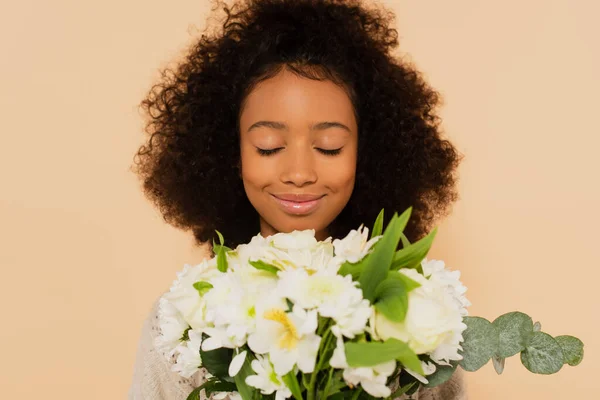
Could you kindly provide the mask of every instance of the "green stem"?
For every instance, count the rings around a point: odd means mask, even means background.
[[[318,374],[322,366],[324,361],[324,357],[320,357],[311,376],[307,390],[307,400],[315,400],[315,386]],[[322,349],[327,349],[329,344],[329,340],[332,335],[330,326],[328,327],[322,339],[319,347],[318,354],[324,355],[324,350]]]
[[[358,399],[359,396],[362,391],[362,387],[361,387],[357,389],[353,395],[351,399],[354,400]]]
[[[327,399],[327,395],[328,396],[331,384],[331,380],[334,370],[331,366],[329,369],[327,381],[323,392],[323,399]]]

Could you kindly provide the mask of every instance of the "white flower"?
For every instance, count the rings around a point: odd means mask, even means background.
[[[310,309],[316,308],[320,316],[332,318],[337,324],[332,328],[337,335],[342,334],[347,337],[352,338],[357,334],[363,333],[372,311],[368,300],[363,299],[362,291],[357,287],[358,283],[353,281],[350,275],[343,276],[323,270],[312,274],[303,269],[284,271],[279,273],[280,280],[278,287],[281,294],[303,308]]]
[[[267,298],[264,304],[257,304],[257,316],[256,331],[248,336],[248,345],[253,352],[260,354],[269,353],[271,361],[277,374],[284,375],[290,371],[296,364],[302,372],[307,373],[313,372],[321,337],[315,334],[317,326],[317,310],[307,311],[295,305],[292,312],[286,312],[287,306],[284,300],[273,296],[273,298]]]
[[[468,315],[467,307],[471,306],[471,302],[466,298],[465,293],[467,289],[460,280],[461,272],[457,270],[453,271],[446,269],[444,260],[428,260],[426,257],[421,263],[424,275],[426,277],[431,281],[437,282],[441,285],[446,286],[447,289],[452,295],[461,309],[461,315],[465,316]]]
[[[204,317],[204,312],[205,302],[193,285],[195,283],[199,281],[210,281],[210,279],[221,274],[216,267],[216,258],[206,259],[201,263],[195,266],[185,265],[183,271],[177,273],[178,278],[173,284],[169,292],[163,295],[181,314],[186,322],[195,329],[201,330],[206,324]]]
[[[277,284],[277,278],[272,274],[258,270],[248,265],[240,266],[234,271],[230,270],[210,280],[213,287],[203,296],[206,303],[206,314],[205,318],[209,325],[204,328],[204,332],[211,337],[204,340],[203,349],[207,351],[222,347],[239,348],[246,343],[248,335],[255,331],[256,319],[256,303],[264,294],[274,291]]]
[[[276,392],[276,400],[282,400],[291,396],[292,394],[290,390],[285,384],[281,376],[276,373],[271,362],[269,360],[268,356],[256,355],[257,359],[251,362],[251,367],[257,375],[250,375],[246,377],[245,382],[250,386],[260,389],[261,393],[267,395]]]
[[[166,299],[162,297],[159,300],[159,304],[157,313],[159,320],[159,325],[161,333],[155,338],[155,344],[159,351],[169,357],[173,355],[177,347],[180,343],[184,332],[189,328],[189,324],[184,319],[177,309]]]
[[[315,237],[315,229],[307,229],[305,230],[295,230],[289,233],[281,232],[270,236],[266,238],[267,242],[274,247],[283,250],[297,250],[312,249],[316,247],[318,243]]]
[[[380,235],[368,240],[369,229],[362,224],[361,224],[358,230],[351,230],[345,238],[332,240],[335,251],[335,256],[352,263],[358,262],[368,254],[371,248],[383,235]]]
[[[177,372],[182,376],[188,378],[192,376],[198,370],[201,365],[200,348],[202,341],[202,334],[189,329],[188,334],[189,340],[182,343],[177,349],[179,352],[176,362],[172,367],[173,371]]]
[[[281,270],[299,269],[301,268],[313,272],[326,269],[330,265],[333,258],[333,245],[329,242],[319,242],[315,247],[283,249],[272,247],[266,249],[261,258],[266,262],[275,266]]]
[[[462,320],[465,311],[462,302],[458,299],[454,288],[447,279],[438,278],[433,275],[428,279],[421,275],[415,269],[402,269],[398,271],[422,285],[409,293],[407,314],[404,321],[400,323],[390,321],[383,315],[375,310],[370,322],[376,336],[382,339],[395,338],[407,342],[410,348],[417,354],[429,354],[431,359],[439,364],[448,365],[450,360],[461,360],[462,356],[457,353],[462,349],[459,343],[463,340],[462,333],[466,328]]]
[[[271,246],[268,241],[260,234],[258,234],[253,237],[249,243],[239,245],[233,250],[227,253],[229,267],[234,270],[239,266],[248,266],[248,259],[256,260],[263,256],[266,249]]]
[[[240,370],[243,365],[246,358],[247,352],[248,351],[242,351],[242,352],[236,355],[232,360],[232,361],[229,366],[228,371],[229,376],[234,377]]]
[[[338,336],[336,347],[330,360],[330,365],[335,368],[343,369],[343,378],[350,386],[356,386],[360,384],[366,392],[375,397],[387,397],[391,395],[391,390],[386,384],[388,377],[392,375],[396,367],[396,361],[392,360],[370,367],[360,367],[354,368],[349,366],[346,359],[343,339]]]

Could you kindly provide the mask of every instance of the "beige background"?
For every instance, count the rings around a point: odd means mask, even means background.
[[[142,122],[136,107],[161,67],[176,57],[205,24],[207,1],[108,0],[96,2],[58,0],[50,1],[1,2],[0,9],[0,102],[2,142],[0,146],[0,201],[1,329],[0,398],[7,399],[111,399],[124,398],[129,384],[139,329],[151,303],[170,283],[184,263],[198,262],[201,253],[192,246],[190,235],[167,226],[143,196],[129,167],[141,137]],[[403,52],[407,52],[445,97],[444,130],[466,156],[460,171],[460,199],[450,217],[440,223],[440,232],[429,257],[442,258],[453,268],[461,269],[473,305],[470,313],[491,319],[518,308],[542,322],[544,330],[554,335],[574,334],[586,342],[586,359],[578,368],[566,367],[554,376],[539,376],[528,373],[516,357],[508,360],[505,375],[496,376],[491,364],[468,376],[472,399],[555,399],[592,398],[599,392],[599,265],[597,253],[600,197],[597,154],[600,141],[598,124],[600,53],[598,43],[600,5],[594,1],[385,1],[397,14]]]

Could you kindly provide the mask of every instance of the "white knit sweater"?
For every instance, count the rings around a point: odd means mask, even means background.
[[[157,300],[143,325],[136,356],[132,383],[129,392],[128,400],[185,400],[191,391],[203,382],[206,371],[202,369],[189,379],[183,378],[176,373],[171,371],[171,366],[174,360],[168,360],[155,348],[154,339],[160,333],[157,314],[158,306]],[[444,384],[432,389],[422,389],[412,396],[414,400],[468,400],[460,367],[450,380]],[[409,399],[405,395],[396,400]],[[204,391],[201,398],[205,400]]]

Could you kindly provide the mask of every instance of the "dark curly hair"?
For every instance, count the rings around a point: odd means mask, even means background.
[[[353,103],[358,125],[358,154],[355,186],[349,202],[327,229],[333,238],[342,237],[361,223],[372,224],[381,208],[385,209],[385,224],[394,211],[401,212],[412,205],[412,216],[405,230],[406,237],[413,242],[425,236],[438,217],[446,215],[450,204],[457,199],[455,171],[462,157],[450,142],[440,137],[440,118],[435,114],[441,96],[426,83],[421,75],[409,62],[393,56],[392,51],[398,44],[398,32],[390,26],[396,19],[392,13],[376,5],[368,6],[357,0],[240,0],[230,7],[220,0],[213,0],[213,12],[220,8],[226,13],[218,28],[209,32],[208,27],[176,67],[162,69],[160,81],[154,85],[140,105],[147,115],[146,132],[149,136],[147,142],[139,148],[134,158],[134,170],[142,181],[145,194],[160,210],[165,221],[181,229],[192,230],[197,243],[202,244],[215,238],[215,230],[222,232],[230,248],[246,242],[260,231],[258,214],[247,198],[240,176],[239,115],[244,99],[258,82],[273,76],[284,67],[305,78],[333,81],[346,89]]]

